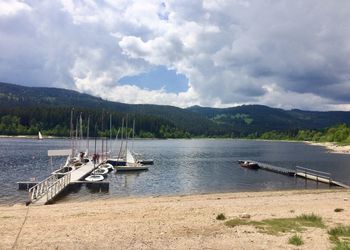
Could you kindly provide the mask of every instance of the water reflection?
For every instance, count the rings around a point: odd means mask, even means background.
[[[128,172],[110,173],[107,179],[110,183],[109,192],[97,192],[82,185],[79,189],[72,190],[59,201],[65,202],[80,199],[105,199],[113,196],[158,195],[241,191],[254,190],[267,190],[304,188],[306,183],[302,180],[260,170],[256,171],[242,168],[236,163],[239,159],[249,159],[269,163],[275,165],[294,169],[296,165],[333,173],[331,178],[350,184],[350,155],[330,154],[322,147],[312,146],[301,143],[253,141],[245,140],[225,140],[202,139],[198,140],[136,140],[134,144],[135,150],[145,158],[154,158],[155,165],[151,166],[148,171],[132,173]],[[62,149],[70,147],[70,141],[62,139],[56,139],[40,141],[25,139],[2,139],[0,141],[0,203],[6,203],[23,202],[27,197],[27,192],[17,191],[17,181],[28,180],[33,177],[41,180],[48,176],[52,171],[47,154],[47,149]],[[64,157],[53,158],[53,165],[55,169],[66,161]],[[118,142],[113,142],[112,148],[116,153],[119,149]],[[308,188],[317,188],[316,183],[308,181]],[[90,152],[94,152],[94,145],[90,142]],[[319,184],[319,188],[328,188],[328,186]],[[102,145],[98,141],[97,149]]]

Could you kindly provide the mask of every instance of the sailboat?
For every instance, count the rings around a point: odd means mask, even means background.
[[[43,140],[43,137],[40,131],[38,133],[38,140]]]
[[[137,162],[132,154],[129,149],[126,149],[126,165],[124,166],[115,166],[115,169],[118,171],[135,171],[144,170],[148,170],[149,167],[145,165],[143,165]]]
[[[139,162],[136,161],[132,153],[128,148],[128,134],[126,131],[126,135],[125,138],[126,140],[125,145],[125,149],[123,149],[123,142],[121,142],[120,155],[119,153],[120,156],[122,152],[124,152],[125,158],[125,164],[112,164],[115,163],[119,163],[121,162],[111,161],[113,159],[109,159],[107,162],[113,165],[117,171],[131,171],[148,170],[149,167],[139,163]],[[122,135],[123,133],[123,121],[122,123]],[[127,119],[126,121],[126,130],[127,132]],[[135,126],[134,124],[133,127],[133,133],[135,128]],[[135,120],[134,123],[135,125]]]

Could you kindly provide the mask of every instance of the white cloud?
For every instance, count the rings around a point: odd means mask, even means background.
[[[1,80],[20,84],[62,86],[97,95],[113,100],[136,103],[172,104],[178,106],[197,104],[212,106],[227,106],[245,103],[260,103],[277,107],[315,109],[343,109],[349,107],[350,98],[347,94],[350,89],[350,46],[349,15],[350,1],[254,1],[242,0],[184,1],[180,0],[150,1],[109,0],[99,1],[86,0],[18,1],[0,1],[0,70]],[[122,87],[117,81],[125,76],[138,74],[160,64],[185,75],[189,80],[189,91],[177,94],[167,93],[163,90],[147,90],[131,85]]]
[[[30,11],[31,9],[31,7],[27,4],[22,1],[10,0],[0,0],[0,18],[3,16],[12,16],[22,11]]]

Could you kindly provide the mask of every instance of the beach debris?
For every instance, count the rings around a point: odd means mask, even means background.
[[[238,216],[241,218],[247,219],[251,218],[251,215],[247,213],[243,213]]]
[[[219,220],[225,220],[226,218],[226,216],[222,213],[221,213],[217,215],[216,219]]]
[[[348,198],[344,198],[344,201],[348,201]]]

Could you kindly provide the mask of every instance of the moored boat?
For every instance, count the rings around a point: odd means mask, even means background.
[[[118,166],[126,166],[126,160],[122,158],[110,158],[108,159],[107,159],[106,163],[110,164],[115,167]]]
[[[145,160],[137,160],[136,162],[143,165],[153,165],[154,163],[153,159],[147,159]]]
[[[93,174],[85,178],[86,181],[96,182],[101,181],[105,178],[101,175]]]
[[[75,170],[76,168],[76,167],[71,165],[69,166],[64,166],[58,169],[51,173],[53,175],[55,175],[62,176],[71,172]]]
[[[251,169],[258,169],[259,167],[258,163],[254,162],[246,161],[240,161],[242,160],[238,161],[238,163],[239,163],[241,167],[243,167]]]
[[[109,171],[107,172],[111,172],[114,168],[112,164],[108,163],[104,163],[99,166],[97,167],[100,168],[105,168]]]
[[[93,171],[92,172],[93,175],[100,175],[104,176],[108,174],[109,170],[107,168],[103,167],[100,167],[98,168]]]
[[[115,166],[115,169],[118,171],[133,171],[148,170],[149,167],[144,165],[137,162],[132,154],[128,149],[126,152],[126,165],[124,166]]]
[[[135,163],[133,164],[132,164],[129,163],[124,166],[117,166],[114,168],[118,171],[135,171],[148,170],[149,167],[145,165]]]

